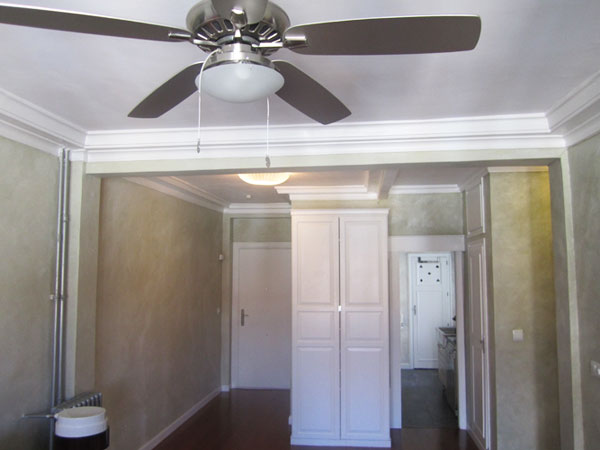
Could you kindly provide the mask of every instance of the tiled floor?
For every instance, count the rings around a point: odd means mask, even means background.
[[[442,385],[439,380],[437,370],[402,370],[402,419],[404,428],[457,428],[458,425],[456,416],[444,399]]]

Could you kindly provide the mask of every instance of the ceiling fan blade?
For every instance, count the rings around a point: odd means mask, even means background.
[[[275,93],[290,105],[314,120],[326,125],[340,120],[352,114],[347,107],[329,91],[309,76],[293,65],[285,61],[272,61],[276,67],[283,76],[285,80],[284,86]]]
[[[285,33],[284,38],[294,43],[294,38],[306,37],[307,45],[296,46],[291,45],[289,49],[301,54],[322,55],[375,55],[431,53],[470,50],[475,47],[479,39],[481,28],[481,18],[473,15],[451,15],[447,16],[413,16],[349,20],[308,24],[291,27]]]
[[[0,23],[55,30],[120,37],[160,41],[176,42],[182,39],[171,39],[170,33],[176,33],[181,36],[191,36],[189,32],[177,28],[104,16],[44,8],[33,7],[0,3]]]
[[[156,89],[131,111],[127,117],[140,118],[156,118],[167,112],[176,106],[198,90],[195,81],[204,63],[200,62],[189,66],[174,76]]]
[[[254,24],[260,22],[264,17],[268,2],[268,0],[212,0],[212,3],[215,9],[222,18],[229,19],[235,24],[236,20],[234,10],[243,11],[245,16],[245,23],[239,25]]]

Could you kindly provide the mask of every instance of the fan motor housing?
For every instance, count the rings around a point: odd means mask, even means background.
[[[221,46],[236,43],[235,35],[236,27],[229,19],[221,17],[213,7],[211,0],[203,0],[191,8],[186,19],[188,30],[199,39],[213,42]],[[273,3],[269,2],[262,20],[257,23],[247,25],[241,29],[241,41],[249,45],[263,43],[283,43],[283,32],[290,26],[290,19],[282,8]],[[273,54],[278,48],[264,48],[259,51],[265,55]],[[207,46],[198,46],[208,53],[214,49]]]

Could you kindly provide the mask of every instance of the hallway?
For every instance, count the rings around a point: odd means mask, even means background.
[[[287,449],[326,450],[342,450],[346,447],[317,447],[289,446],[290,430],[288,423],[290,393],[286,390],[234,390],[229,393],[222,393],[160,444],[155,450],[282,450]],[[392,430],[392,448],[400,450],[477,450],[476,446],[464,431],[453,429],[407,429],[403,430]]]
[[[458,419],[444,398],[443,386],[439,380],[437,370],[424,369],[406,370],[402,370],[402,416],[404,428],[458,428]]]

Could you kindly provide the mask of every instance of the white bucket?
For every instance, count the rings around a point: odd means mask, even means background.
[[[97,435],[107,430],[107,425],[106,410],[101,407],[95,407],[86,406],[66,409],[56,414],[55,433],[56,436],[68,438],[77,438]]]

